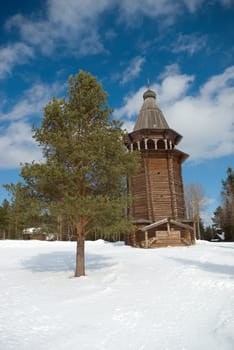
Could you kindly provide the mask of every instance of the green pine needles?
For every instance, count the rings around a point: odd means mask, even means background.
[[[127,185],[127,178],[133,175],[137,169],[138,159],[136,153],[127,152],[124,143],[124,134],[121,123],[111,118],[112,111],[108,105],[106,93],[97,79],[87,72],[81,71],[76,75],[69,78],[69,85],[68,98],[59,99],[53,98],[44,109],[44,116],[40,127],[33,129],[35,139],[42,148],[45,161],[39,164],[35,163],[22,165],[21,175],[26,183],[54,217],[59,217],[61,221],[72,226],[77,234],[77,260],[75,276],[85,275],[84,258],[84,242],[87,235],[91,232],[102,232],[106,235],[116,234],[126,232],[132,229],[131,221],[126,214],[128,200]]]

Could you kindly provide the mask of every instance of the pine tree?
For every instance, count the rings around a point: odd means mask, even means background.
[[[68,100],[54,98],[45,108],[42,123],[39,128],[34,128],[34,138],[42,148],[45,159],[44,163],[25,164],[21,170],[21,175],[27,184],[44,202],[48,203],[49,210],[65,218],[76,228],[77,240],[76,268],[75,276],[81,276],[85,274],[84,255],[85,238],[90,231],[95,230],[109,232],[123,232],[131,229],[131,224],[125,213],[126,204],[128,200],[126,178],[134,173],[137,167],[137,159],[136,154],[127,152],[123,143],[124,133],[121,128],[121,123],[111,119],[111,110],[107,103],[107,94],[103,91],[102,87],[93,76],[81,70],[75,77],[70,77],[69,82]]]
[[[9,206],[10,208],[9,202],[5,199],[4,199],[1,206],[0,207],[0,233],[3,239],[6,239],[8,236],[9,232],[9,214],[8,216],[9,210]]]
[[[9,238],[20,239],[22,238],[23,229],[30,227],[40,227],[42,220],[42,202],[34,195],[29,186],[27,186],[21,182],[16,183],[18,184],[9,184],[3,185],[7,190],[11,198],[11,202],[7,209],[7,216],[9,232]]]
[[[227,170],[227,176],[225,180],[222,180],[222,189],[221,193],[222,201],[222,205],[218,207],[214,213],[213,221],[217,226],[221,227],[224,232],[225,232],[225,236],[226,240],[233,241],[234,239],[234,172],[230,166]]]

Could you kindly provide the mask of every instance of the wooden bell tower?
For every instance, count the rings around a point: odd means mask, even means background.
[[[126,145],[130,152],[137,150],[140,152],[140,159],[141,165],[138,174],[133,177],[129,180],[129,188],[132,195],[132,205],[130,209],[131,216],[138,231],[144,232],[146,226],[152,227],[163,221],[167,220],[167,228],[170,220],[186,226],[185,206],[182,175],[182,163],[188,158],[187,154],[175,148],[183,137],[175,131],[170,129],[162,112],[156,104],[156,93],[149,89],[143,95],[144,101],[133,131],[129,133],[126,139]]]

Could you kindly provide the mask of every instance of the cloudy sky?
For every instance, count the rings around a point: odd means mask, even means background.
[[[9,0],[1,4],[0,66],[0,184],[18,181],[19,163],[41,159],[40,149],[33,143],[31,128],[33,122],[39,125],[43,114],[43,106],[54,96],[62,97],[66,95],[68,75],[75,74],[81,69],[88,71],[97,77],[109,95],[109,104],[115,110],[114,114],[116,118],[121,119],[128,130],[132,129],[143,100],[142,95],[146,88],[148,78],[152,87],[157,93],[157,102],[164,113],[170,127],[184,136],[179,148],[191,156],[183,166],[184,182],[199,184],[204,188],[208,205],[206,212],[206,220],[220,202],[221,180],[225,178],[228,165],[234,168],[234,32],[233,28],[234,12],[234,0],[97,0]],[[0,187],[0,201],[7,196],[4,189]]]

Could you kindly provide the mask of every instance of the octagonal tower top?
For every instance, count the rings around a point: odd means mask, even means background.
[[[134,127],[133,131],[135,131],[143,129],[160,129],[160,130],[164,129],[169,129],[169,126],[162,112],[156,103],[156,93],[148,88],[148,89],[143,95],[143,97],[144,101],[139,114],[138,118]]]

